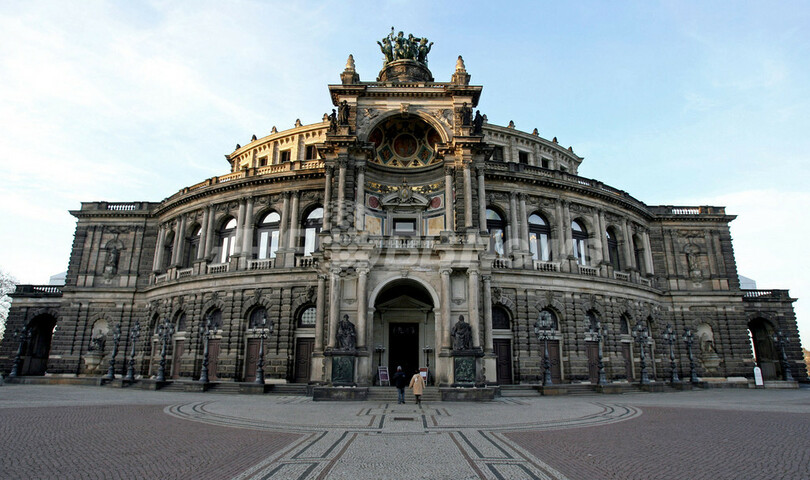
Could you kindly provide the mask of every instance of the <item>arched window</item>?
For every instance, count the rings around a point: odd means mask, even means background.
[[[506,310],[499,306],[492,306],[492,329],[501,329],[506,330],[510,329],[510,321],[509,316]]]
[[[221,263],[226,263],[234,251],[236,240],[236,232],[237,222],[235,218],[231,218],[223,226],[219,233],[219,242],[220,248],[219,259]]]
[[[258,249],[258,258],[261,259],[275,258],[279,246],[280,232],[280,215],[276,212],[269,212],[262,220],[257,231]]]
[[[551,255],[548,242],[550,231],[548,224],[539,214],[533,214],[528,218],[529,226],[529,245],[533,260],[550,261]]]
[[[191,230],[191,236],[186,239],[187,245],[183,265],[186,267],[190,267],[197,258],[200,246],[200,241],[202,230],[202,228],[198,225]]]
[[[504,254],[504,247],[506,223],[498,213],[491,209],[486,209],[487,229],[490,234],[490,244],[489,251],[500,256]]]
[[[576,258],[579,265],[587,265],[588,260],[587,253],[587,240],[588,236],[584,226],[578,221],[573,221],[571,226],[572,230],[573,248],[573,253]]]
[[[175,322],[175,333],[185,332],[187,325],[187,318],[185,313],[181,311],[177,314]]]
[[[608,246],[609,262],[616,272],[621,270],[621,265],[619,256],[618,241],[614,227],[608,227],[606,231],[607,244]]]
[[[262,328],[262,324],[263,318],[265,321],[265,329],[269,323],[269,319],[267,319],[267,313],[265,307],[257,307],[252,310],[249,316],[248,327],[249,329],[253,329]]]
[[[163,263],[162,267],[165,271],[171,264],[173,254],[173,250],[175,235],[174,231],[170,231],[166,234],[162,248],[163,248]]]
[[[620,321],[620,334],[629,335],[630,333],[630,320],[629,315],[625,314],[621,316]]]
[[[315,327],[316,321],[316,308],[311,306],[301,309],[298,320],[298,327],[303,328],[310,328]]]
[[[205,316],[202,323],[201,327],[204,328],[207,326],[208,317],[210,316],[212,320],[211,325],[212,330],[220,330],[222,327],[222,311],[218,308],[209,311]]]
[[[319,250],[318,234],[321,230],[323,223],[323,207],[317,207],[310,211],[303,222],[302,227],[304,234],[303,240],[304,244],[304,256],[311,256],[313,252],[315,252]]]

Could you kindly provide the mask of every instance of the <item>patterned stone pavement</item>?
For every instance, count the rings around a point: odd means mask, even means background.
[[[714,390],[656,394],[600,396],[504,398],[492,403],[425,403],[421,406],[374,402],[316,403],[304,397],[174,393],[92,387],[7,385],[0,388],[0,431],[4,454],[0,459],[0,478],[108,478],[359,479],[363,478],[542,479],[582,479],[755,478],[810,479],[810,389],[787,391]]]

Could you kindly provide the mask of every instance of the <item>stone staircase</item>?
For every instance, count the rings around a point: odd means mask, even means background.
[[[397,401],[397,389],[392,386],[374,386],[372,387],[368,387],[368,401],[396,403]],[[441,396],[438,387],[433,386],[426,387],[422,396],[422,401],[427,402],[441,402]],[[411,389],[406,389],[405,396],[406,402],[412,402],[415,400]]]

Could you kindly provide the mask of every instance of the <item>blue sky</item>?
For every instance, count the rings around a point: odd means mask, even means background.
[[[374,80],[382,63],[376,41],[394,27],[435,41],[429,64],[436,80],[450,80],[458,54],[463,55],[473,83],[485,86],[479,106],[492,123],[505,125],[512,119],[519,129],[554,138],[586,158],[579,173],[625,190],[648,204],[715,204],[740,217],[731,226],[740,273],[757,280],[759,288],[790,288],[794,298],[810,295],[803,241],[808,235],[810,140],[810,6],[805,2],[468,2],[326,2],[196,1],[192,2],[12,1],[0,3],[0,163],[6,178],[0,184],[0,267],[27,283],[45,283],[50,275],[66,269],[75,221],[66,211],[78,208],[81,201],[159,201],[185,186],[228,171],[223,155],[257,135],[292,127],[298,117],[304,124],[317,122],[331,108],[326,84],[337,83],[349,52],[353,54],[362,80]],[[806,299],[795,303],[805,346],[810,346],[810,308]]]

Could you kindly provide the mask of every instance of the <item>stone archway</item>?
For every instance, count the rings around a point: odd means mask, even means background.
[[[47,364],[49,356],[52,337],[56,323],[56,319],[50,315],[43,314],[36,317],[29,322],[30,334],[30,338],[25,349],[21,374],[24,375],[44,375],[47,369]]]
[[[777,380],[783,376],[781,365],[779,359],[779,353],[774,345],[773,338],[775,331],[773,324],[769,321],[763,318],[756,318],[750,321],[748,325],[752,340],[756,364],[760,367],[764,380]]]

